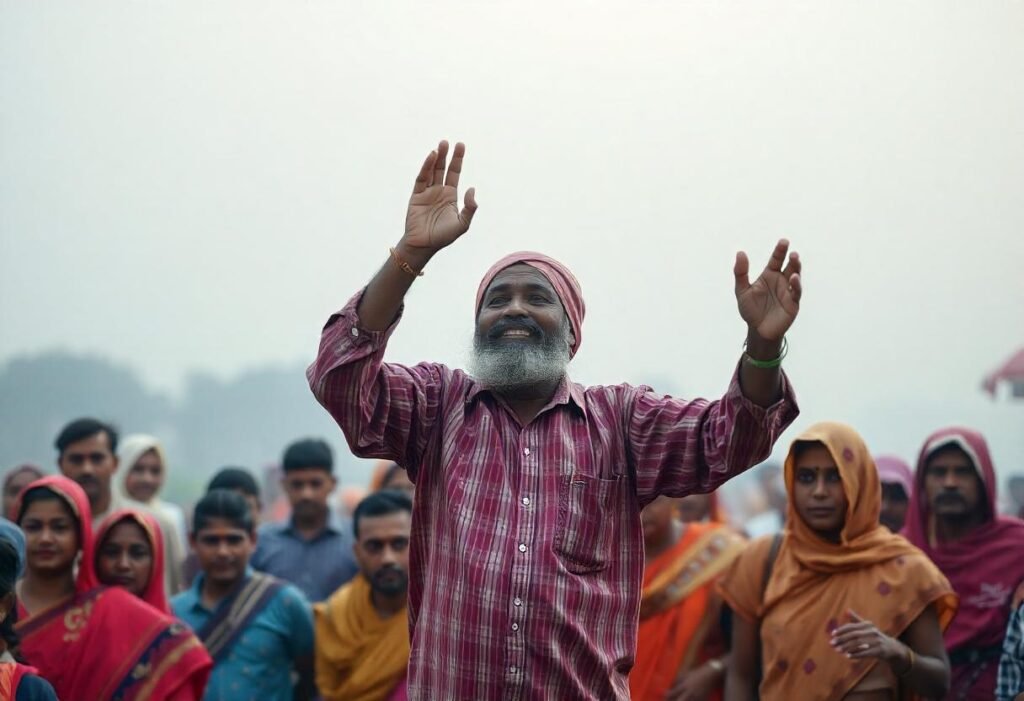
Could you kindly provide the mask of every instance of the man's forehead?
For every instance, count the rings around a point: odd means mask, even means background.
[[[230,520],[214,517],[199,529],[198,534],[219,537],[224,537],[238,535],[249,536],[248,531],[239,525]]]
[[[554,289],[547,277],[536,268],[526,263],[516,263],[498,272],[489,285],[486,292],[489,292],[498,287],[504,286],[533,285],[540,286],[554,293]]]
[[[411,533],[411,514],[405,510],[377,516],[361,516],[359,520],[359,540],[397,537],[400,536],[409,537]]]

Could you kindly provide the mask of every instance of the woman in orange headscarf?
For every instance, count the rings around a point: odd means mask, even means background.
[[[957,602],[948,581],[919,549],[879,524],[881,492],[877,470],[862,439],[852,428],[838,423],[818,423],[799,436],[791,447],[784,469],[789,501],[785,534],[776,542],[772,537],[754,542],[721,579],[717,588],[734,612],[732,648],[726,686],[726,701],[757,698],[760,661],[760,697],[769,701],[854,699],[868,701],[944,696],[949,685],[949,666],[941,635],[955,613]]]

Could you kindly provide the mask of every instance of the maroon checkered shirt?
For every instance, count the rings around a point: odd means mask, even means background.
[[[503,401],[461,371],[430,363],[409,367],[382,362],[386,343],[396,325],[383,332],[369,332],[358,325],[358,294],[325,326],[317,359],[306,373],[315,395],[340,425],[354,454],[398,461],[417,484],[411,548],[409,697],[415,701],[527,699],[629,699],[627,676],[633,664],[644,557],[640,509],[659,495],[680,496],[709,491],[769,455],[772,444],[799,412],[788,382],[784,379],[784,398],[766,411],[744,399],[735,376],[721,401],[686,401],[655,394],[649,388],[624,385],[585,388],[565,380],[545,409],[525,427]]]

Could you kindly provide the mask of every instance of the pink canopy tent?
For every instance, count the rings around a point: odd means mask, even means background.
[[[1004,381],[1010,383],[1012,396],[1016,398],[1024,398],[1024,348],[1021,348],[1001,366],[986,377],[983,382],[983,389],[995,398],[997,386]]]

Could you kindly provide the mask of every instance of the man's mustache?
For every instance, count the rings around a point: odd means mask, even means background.
[[[539,325],[531,319],[525,317],[523,318],[514,320],[510,319],[504,320],[500,320],[487,332],[486,336],[488,340],[496,340],[509,330],[527,330],[532,336],[543,337],[543,332]]]
[[[959,493],[941,493],[936,498],[936,503],[958,503],[965,504],[966,500],[964,496]]]
[[[373,576],[375,580],[386,575],[392,574],[404,576],[406,572],[396,565],[385,565],[376,571]]]

